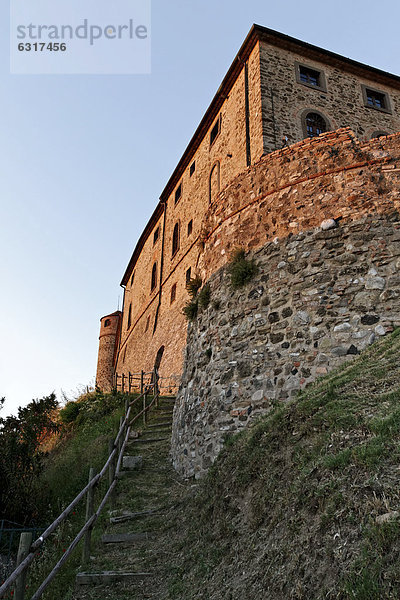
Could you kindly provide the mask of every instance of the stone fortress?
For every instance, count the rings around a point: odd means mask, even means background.
[[[156,364],[161,376],[183,375],[174,417],[172,454],[176,468],[185,475],[201,476],[217,455],[227,432],[239,429],[261,412],[267,412],[275,401],[285,401],[306,384],[356,354],[375,339],[400,325],[400,245],[399,191],[400,152],[400,78],[254,24],[167,185],[131,257],[121,283],[124,288],[123,310],[101,318],[97,384],[104,389],[111,389],[114,375],[153,369]],[[234,293],[230,290],[225,266],[233,249],[240,246],[253,255],[260,270],[253,283]],[[211,286],[212,303],[189,326],[181,311],[188,298],[186,282],[197,275]]]

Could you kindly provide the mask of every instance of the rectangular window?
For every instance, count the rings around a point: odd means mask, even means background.
[[[300,66],[300,81],[316,87],[320,87],[320,73],[317,71],[304,67]]]
[[[362,89],[364,104],[366,107],[375,109],[387,113],[391,113],[391,109],[389,97],[387,93],[362,85]]]
[[[158,226],[154,233],[153,241],[153,245],[155,245],[159,238],[160,234],[160,226]]]
[[[212,146],[215,140],[218,136],[220,132],[221,128],[221,115],[220,115],[212,128],[210,134],[210,146]]]
[[[326,81],[324,72],[318,69],[296,62],[295,65],[296,80],[299,83],[314,89],[325,92],[327,91]]]
[[[182,183],[180,183],[180,184],[176,190],[175,193],[175,204],[177,204],[181,198],[182,196]]]
[[[186,283],[188,283],[190,281],[191,277],[191,267],[189,267],[186,272]]]
[[[187,234],[189,237],[192,233],[193,227],[193,220],[190,220],[187,227]]]
[[[190,177],[194,174],[196,166],[195,161],[191,164],[190,169]]]

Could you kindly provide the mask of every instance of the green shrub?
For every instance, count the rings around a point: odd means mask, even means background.
[[[210,302],[211,298],[211,289],[209,285],[210,284],[206,284],[200,291],[198,295],[198,302],[200,307],[203,308],[207,308]]]
[[[186,303],[182,310],[183,313],[187,319],[187,320],[192,321],[196,318],[198,311],[198,299],[196,298],[191,300]]]
[[[187,289],[189,295],[192,300],[195,299],[202,284],[202,279],[199,277],[195,277],[188,280],[186,284],[186,291]]]
[[[75,422],[79,414],[80,410],[80,406],[78,402],[69,401],[64,408],[60,410],[59,415],[60,420],[64,424],[69,424]]]
[[[255,259],[247,260],[245,254],[245,250],[242,248],[237,248],[232,253],[230,263],[228,267],[228,271],[230,275],[232,288],[237,289],[248,283],[258,272],[258,268],[254,260]]]

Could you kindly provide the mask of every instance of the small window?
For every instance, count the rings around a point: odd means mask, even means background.
[[[191,277],[191,267],[189,267],[186,272],[186,283],[188,283],[190,281]]]
[[[152,291],[156,288],[157,282],[157,263],[154,263],[153,268],[152,266],[151,284],[151,291]]]
[[[391,113],[390,101],[387,93],[367,87],[368,86],[362,86],[363,97],[365,106],[371,108],[384,112]]]
[[[175,301],[176,297],[176,290],[177,286],[176,283],[172,286],[171,291],[170,300],[170,304],[171,304]]]
[[[135,276],[135,272],[133,272],[131,278],[130,284],[132,287],[134,280]]]
[[[193,220],[190,220],[187,227],[187,234],[189,237],[192,233],[193,229]]]
[[[155,245],[159,238],[160,234],[160,226],[158,226],[154,233],[153,240],[153,245]]]
[[[300,66],[299,70],[300,72],[300,80],[302,83],[306,83],[315,87],[320,87],[320,75],[319,71],[315,71],[315,70]]]
[[[190,167],[190,177],[194,174],[196,166],[196,164],[194,160]]]
[[[386,108],[385,99],[385,95],[380,93],[369,90],[367,90],[367,104],[372,107],[382,109]]]
[[[327,131],[327,124],[324,118],[320,114],[313,112],[311,112],[306,115],[305,121],[306,131],[306,136],[311,138],[316,137],[323,133]]]
[[[145,332],[147,332],[149,328],[150,322],[150,314],[147,318],[145,329]]]
[[[132,310],[132,303],[131,305],[130,303],[128,313],[127,328],[128,330],[131,326]]]
[[[110,319],[106,319],[104,323],[104,327],[109,327],[111,325],[111,321]]]
[[[212,145],[219,134],[221,129],[221,115],[220,115],[212,128],[210,134],[210,146]]]
[[[326,92],[327,90],[325,75],[323,71],[319,70],[303,64],[296,62],[295,65],[296,78],[297,82],[309,87],[322,91]]]
[[[174,227],[173,233],[172,244],[172,257],[176,254],[179,249],[180,243],[179,227],[179,223],[176,223]]]
[[[182,183],[180,183],[180,184],[176,190],[175,193],[175,204],[177,204],[181,198],[182,196]]]
[[[122,362],[125,363],[127,348],[126,346],[125,346],[122,359]]]

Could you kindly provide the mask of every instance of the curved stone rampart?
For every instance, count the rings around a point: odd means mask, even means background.
[[[307,384],[353,357],[378,337],[385,335],[400,325],[400,220],[398,212],[400,200],[400,134],[360,144],[347,129],[311,141],[309,140],[265,157],[224,191],[208,212],[203,233],[204,247],[200,264],[204,280],[209,279],[212,299],[210,306],[199,313],[197,320],[189,325],[183,378],[174,413],[172,455],[175,468],[186,476],[201,476],[217,456],[227,433],[238,431],[257,416],[270,410],[274,403],[288,400]],[[259,267],[258,274],[252,283],[233,293],[225,264],[231,250],[239,245],[251,251]]]

